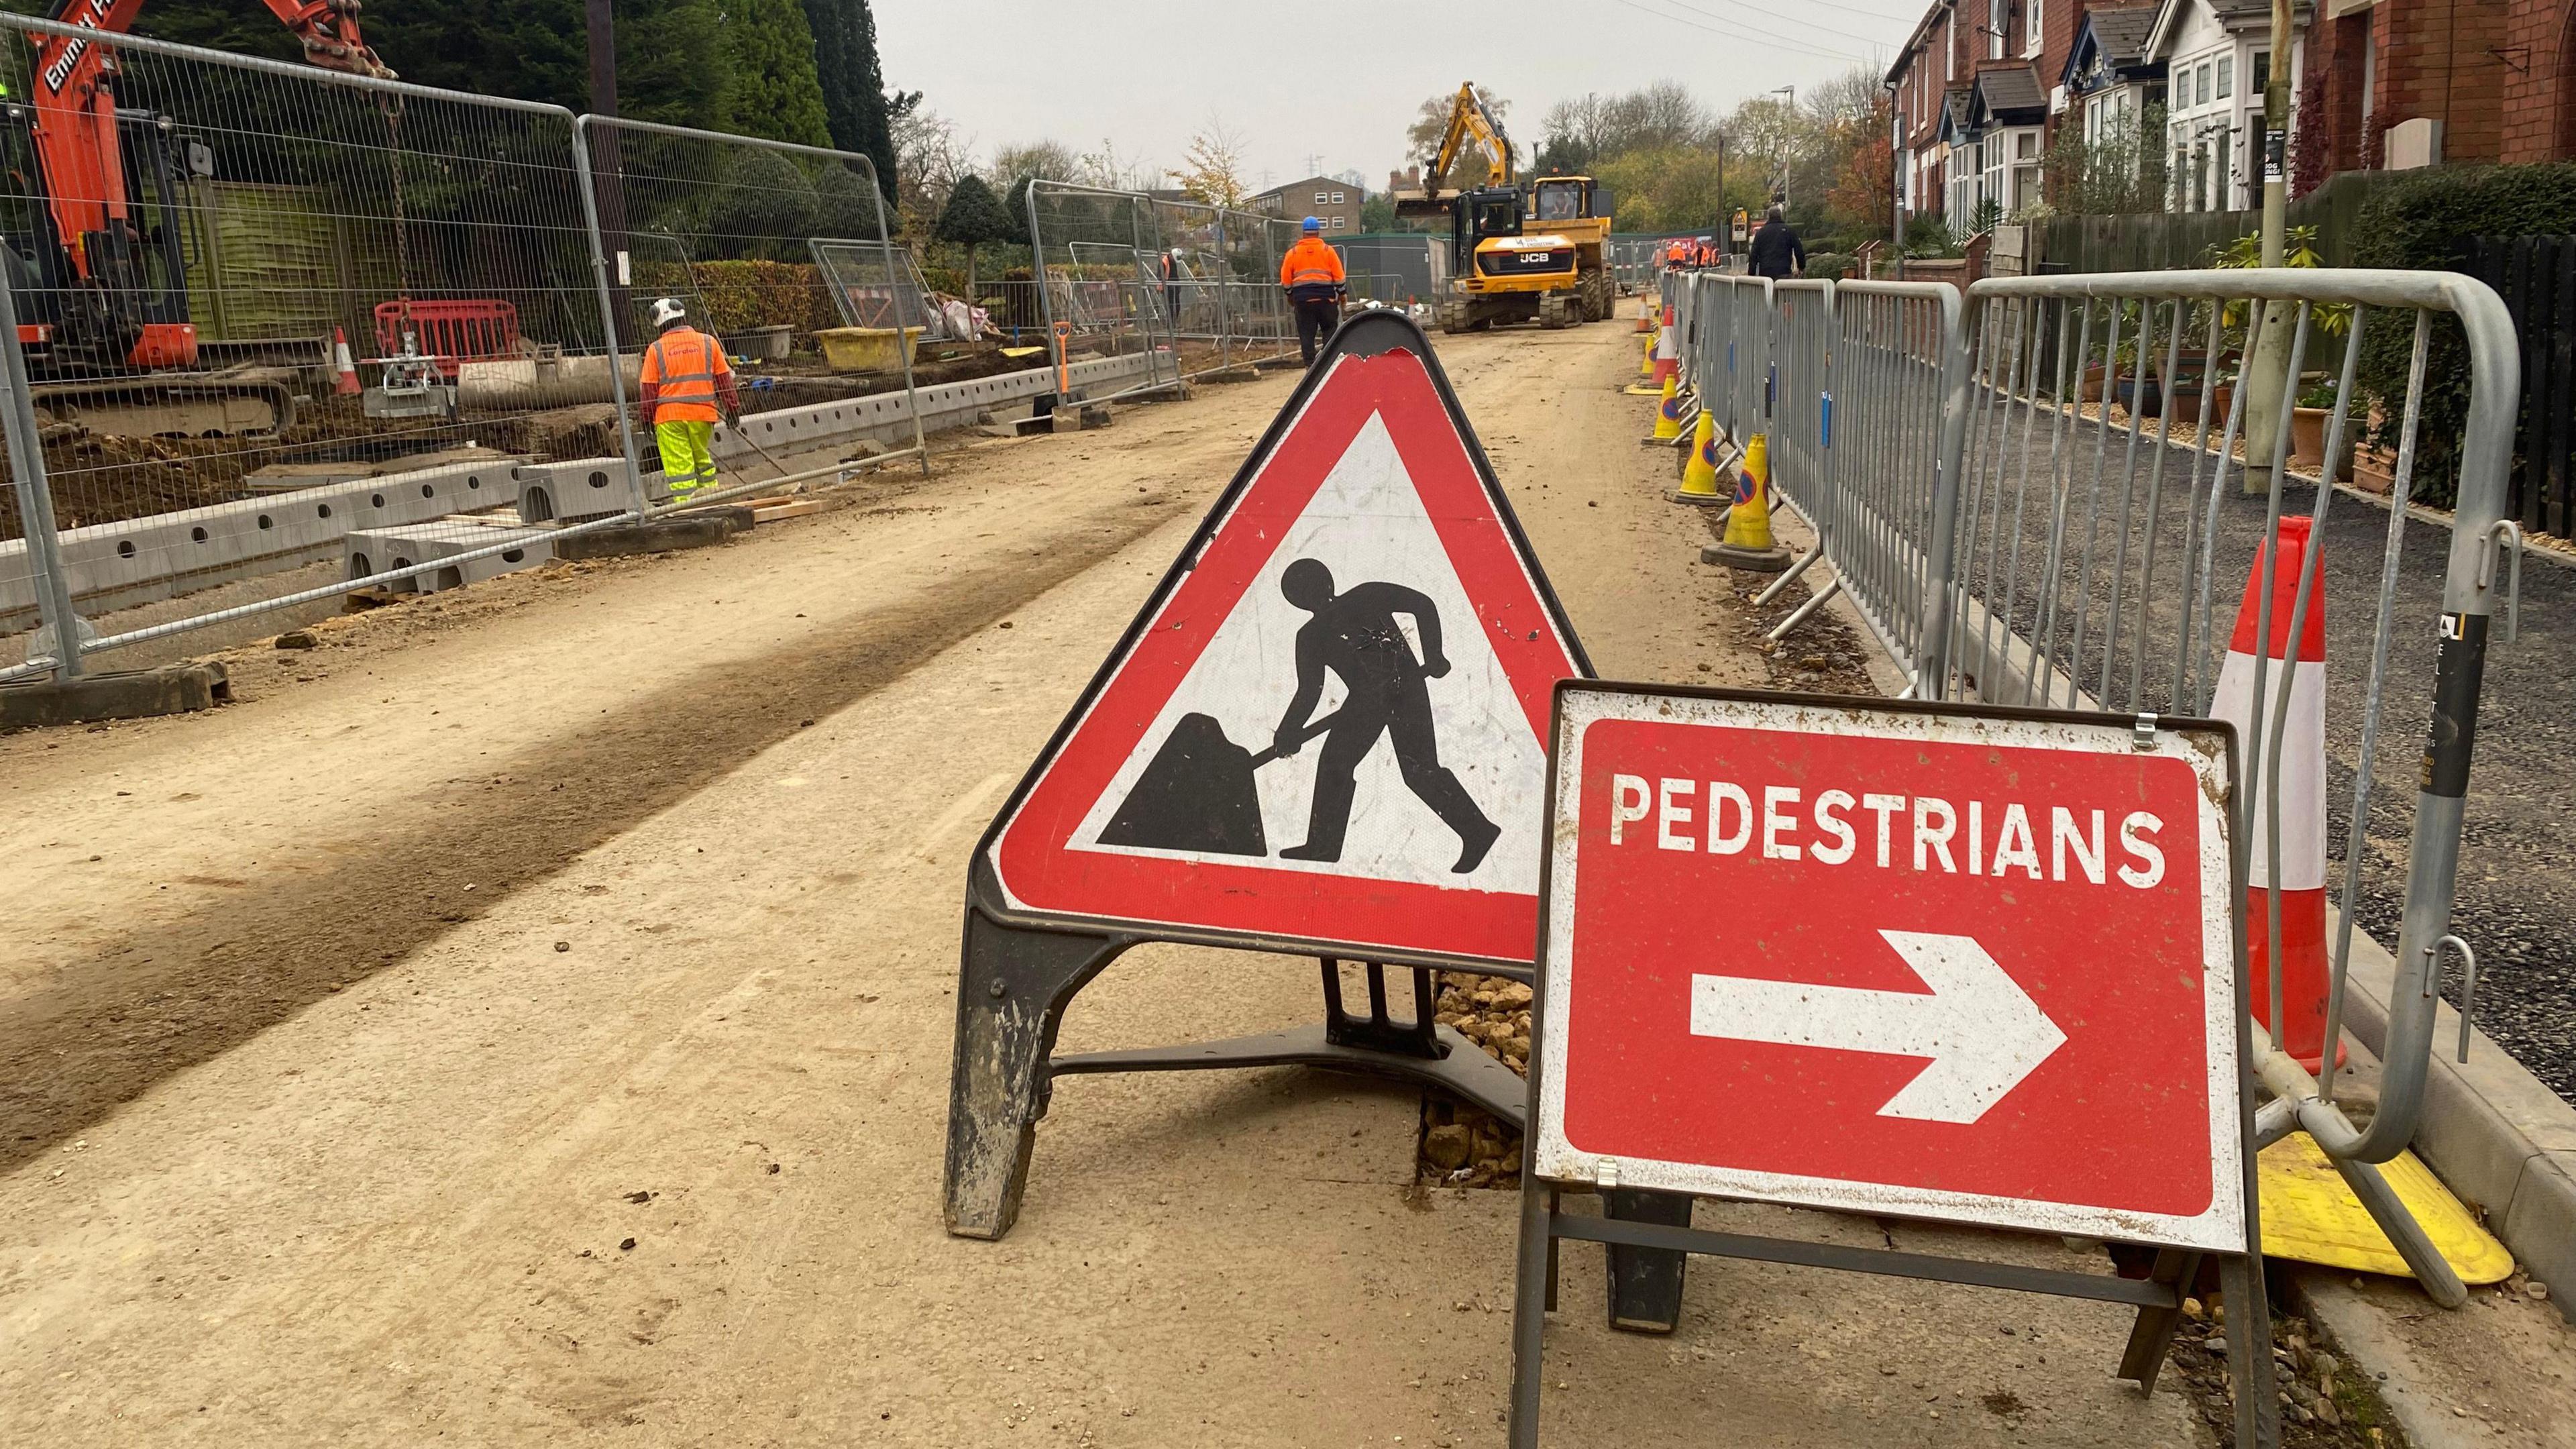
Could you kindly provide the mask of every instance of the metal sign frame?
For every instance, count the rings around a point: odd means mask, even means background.
[[[2142,1280],[1981,1260],[1859,1248],[1692,1228],[1687,1209],[1660,1223],[1566,1213],[1562,1199],[1567,1190],[1600,1190],[1615,1203],[1628,1191],[1617,1168],[1573,1181],[1542,1177],[1551,1155],[1534,1139],[1521,1194],[1509,1442],[1516,1449],[1538,1445],[1546,1317],[1556,1303],[1557,1242],[1568,1239],[1603,1243],[1613,1251],[1642,1248],[1929,1280],[2131,1305],[2139,1310],[2116,1371],[2151,1392],[2169,1350],[2182,1305],[2206,1258],[2217,1258],[2229,1312],[2229,1365],[2235,1384],[2239,1444],[2272,1445],[2277,1437],[2269,1322],[2261,1259],[2250,994],[2244,956],[2244,892],[2235,876],[2228,812],[2217,810],[2218,839],[2209,839],[2204,812],[2202,894],[2207,899],[2214,850],[2217,887],[2223,888],[2235,1089],[2224,1100],[2232,1109],[2242,1239],[2220,1245],[2184,1234],[2102,1234],[2156,1248],[2150,1276]],[[2239,766],[2236,733],[2225,722],[1691,687],[1567,680],[1557,687],[1549,750],[1550,839],[1558,836],[1570,697],[1602,695],[1791,706],[1889,716],[2052,725],[2102,733],[2153,748],[2170,735],[2223,741],[2226,787],[2233,792]],[[1546,1076],[1560,1072],[1563,1042],[1550,989],[1551,944],[1566,925],[1556,905],[1568,845],[1550,849],[1544,865],[1527,1121],[1539,1125]],[[1740,1179],[1692,1181],[1696,1191],[1738,1199],[1850,1210],[1852,1205]],[[1872,1209],[2011,1231],[2057,1232],[2052,1226],[1969,1216],[1956,1204],[1878,1203]],[[1649,1172],[1645,1184],[1670,1189],[1689,1176]]]
[[[1592,668],[1426,335],[1410,318],[1381,308],[1345,320],[1218,498],[979,841],[969,866],[945,1168],[944,1217],[952,1235],[999,1239],[1017,1218],[1039,1121],[1058,1075],[1302,1064],[1431,1082],[1519,1126],[1526,1102],[1523,1079],[1450,1027],[1432,1025],[1432,969],[1460,969],[1530,980],[1531,962],[1335,940],[1320,921],[1314,934],[1272,934],[1097,917],[1014,906],[992,861],[1006,831],[1322,388],[1336,360],[1407,350],[1420,359],[1497,522],[1526,570],[1528,583],[1575,669],[1588,678]],[[1077,993],[1121,954],[1148,940],[1321,958],[1327,1011],[1320,1025],[1224,1041],[1058,1057],[1053,1050],[1063,1012]],[[1681,1297],[1683,1254],[1642,1250],[1624,1255],[1626,1294],[1613,1304],[1613,1320],[1650,1331],[1669,1328]],[[1410,1022],[1389,1016],[1384,978],[1388,966],[1412,968],[1416,1000]],[[1366,965],[1370,1010],[1364,1017],[1342,1008],[1340,962],[1353,959]],[[1665,1194],[1639,1193],[1631,1205],[1638,1217],[1667,1216],[1684,1202]]]

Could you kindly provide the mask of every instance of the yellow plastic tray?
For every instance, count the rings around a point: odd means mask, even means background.
[[[2293,1133],[2263,1150],[2258,1161],[2264,1255],[2337,1268],[2405,1277],[2412,1276],[2397,1251],[2307,1133]],[[2472,1285],[2499,1282],[2511,1274],[2514,1264],[2510,1253],[2410,1151],[2381,1166],[2383,1175],[2463,1281]]]

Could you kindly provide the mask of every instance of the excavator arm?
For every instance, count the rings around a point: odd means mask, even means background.
[[[1491,171],[1484,185],[1491,187],[1514,186],[1518,178],[1511,144],[1494,112],[1472,82],[1462,83],[1454,100],[1441,142],[1424,164],[1425,191],[1396,194],[1399,213],[1441,212],[1458,194],[1458,188],[1448,185],[1450,174],[1472,142],[1489,156]]]
[[[56,235],[70,255],[75,276],[93,278],[100,260],[91,255],[93,235],[122,233],[131,226],[131,205],[118,135],[114,79],[119,68],[112,48],[95,44],[89,35],[35,37],[30,130]],[[360,0],[263,0],[267,7],[301,42],[306,60],[319,67],[381,78],[395,77],[362,40],[359,26]],[[146,0],[59,0],[50,19],[111,36],[129,33]]]

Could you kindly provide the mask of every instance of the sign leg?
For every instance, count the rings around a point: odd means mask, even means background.
[[[2275,1380],[2266,1285],[2260,1257],[2230,1256],[2222,1262],[2222,1291],[2226,1308],[2224,1324],[2230,1382],[2234,1395],[2236,1444],[2254,1449],[2273,1449],[2280,1444],[2279,1408]]]
[[[2198,1274],[2202,1254],[2167,1248],[2156,1253],[2149,1281],[2172,1288],[2173,1305],[2141,1308],[2119,1365],[2116,1376],[2137,1381],[2142,1393],[2151,1393],[2169,1352],[2172,1337],[2181,1316],[2181,1300]]]
[[[944,1217],[950,1234],[997,1240],[1009,1231],[1018,1214],[1034,1142],[1034,1126],[1046,1109],[1049,1086],[1045,1065],[1066,1003],[1077,989],[1133,943],[1129,938],[1026,930],[1001,925],[970,909],[967,921],[959,985],[946,1161]]]
[[[1507,1432],[1510,1449],[1537,1449],[1539,1410],[1544,1371],[1543,1346],[1546,1313],[1554,1302],[1556,1242],[1551,1226],[1557,1190],[1525,1170],[1522,1177],[1513,1328],[1513,1375]]]
[[[1676,1250],[1611,1244],[1606,1248],[1610,1327],[1637,1333],[1671,1333],[1678,1327],[1687,1256]],[[1693,1199],[1687,1194],[1613,1188],[1604,1193],[1605,1216],[1626,1221],[1683,1227],[1690,1226]]]

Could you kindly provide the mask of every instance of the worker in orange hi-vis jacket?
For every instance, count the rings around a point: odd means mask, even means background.
[[[694,492],[714,486],[717,474],[711,451],[713,425],[720,419],[738,423],[740,408],[734,377],[718,339],[689,325],[684,304],[667,296],[652,303],[650,318],[660,334],[646,351],[640,373],[642,418],[654,431],[668,488],[675,501],[685,501]]]
[[[1321,238],[1321,222],[1310,215],[1302,221],[1302,235],[1283,258],[1279,281],[1289,294],[1294,309],[1304,363],[1310,367],[1316,358],[1319,336],[1328,337],[1339,324],[1341,301],[1345,291],[1346,275],[1340,255]]]

